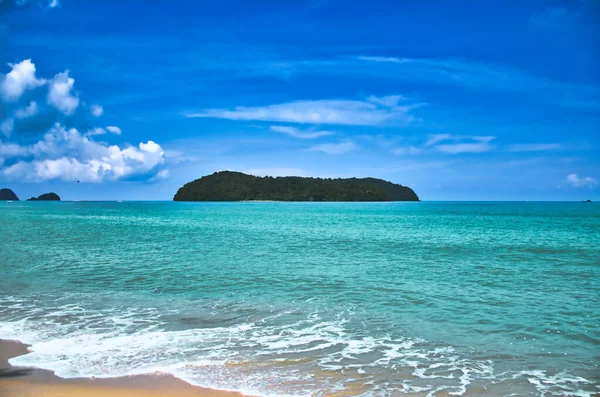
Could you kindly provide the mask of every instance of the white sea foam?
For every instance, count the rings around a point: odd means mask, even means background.
[[[30,301],[8,297],[0,300],[0,312],[4,320],[0,322],[0,338],[21,340],[32,345],[32,353],[11,359],[11,365],[29,366],[52,370],[60,377],[113,377],[158,372],[170,373],[192,384],[220,389],[233,389],[256,395],[317,395],[343,390],[349,385],[359,383],[365,385],[363,396],[387,395],[391,392],[406,393],[425,393],[432,396],[441,391],[454,395],[463,395],[473,383],[497,383],[508,380],[527,379],[530,393],[585,397],[593,395],[580,388],[593,382],[564,373],[550,375],[543,371],[529,371],[495,374],[493,361],[468,359],[451,346],[433,346],[425,341],[391,336],[361,336],[352,332],[347,318],[322,318],[318,311],[303,317],[289,311],[270,313],[246,322],[234,322],[220,326],[178,328],[173,326],[180,313],[154,308],[130,308],[93,309],[83,304],[69,304],[50,310]],[[296,319],[286,323],[281,319]]]

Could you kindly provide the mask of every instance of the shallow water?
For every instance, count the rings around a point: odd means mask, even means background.
[[[0,338],[18,339],[33,344],[33,353],[12,359],[13,365],[30,365],[53,370],[62,377],[92,376],[107,377],[164,370],[195,384],[269,395],[487,395],[590,396],[600,393],[600,204],[590,203],[250,203],[37,202],[33,203],[0,203]]]

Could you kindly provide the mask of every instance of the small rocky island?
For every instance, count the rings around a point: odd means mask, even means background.
[[[37,197],[32,197],[26,201],[59,201],[61,200],[59,196],[57,194],[53,193],[47,193],[41,195],[36,198]]]
[[[19,198],[11,189],[3,188],[1,189],[0,190],[0,201],[19,201]]]
[[[260,177],[232,171],[221,171],[195,180],[186,184],[178,190],[174,197],[174,201],[307,201],[419,201],[417,194],[409,187],[374,178],[363,178],[329,179],[291,176],[287,177]]]

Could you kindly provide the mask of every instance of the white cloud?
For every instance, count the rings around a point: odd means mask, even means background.
[[[389,108],[393,108],[397,106],[400,101],[405,100],[404,96],[398,95],[392,95],[388,96],[380,97],[370,96],[367,100],[368,102],[383,106],[384,107]]]
[[[9,118],[0,123],[0,132],[2,132],[5,136],[9,136],[12,132],[14,127],[14,120],[11,118]]]
[[[83,135],[76,129],[66,129],[57,123],[39,142],[30,146],[8,145],[0,144],[0,152],[6,158],[18,158],[16,162],[0,171],[0,176],[9,179],[15,179],[27,181],[63,180],[90,182],[98,182],[130,178],[134,177],[161,173],[161,166],[165,163],[164,152],[160,146],[152,141],[141,143],[137,147],[129,146],[123,148],[94,141]]]
[[[493,147],[490,142],[497,138],[493,136],[465,136],[445,134],[435,134],[429,136],[425,144],[426,147],[431,147],[436,150],[441,152],[453,154],[466,153],[481,153],[489,151],[494,148]],[[441,143],[449,141],[453,143]]]
[[[30,4],[35,4],[41,6],[47,6],[50,8],[55,8],[60,6],[60,0],[4,0],[5,1],[12,2],[16,2],[17,7],[18,6],[24,6]],[[3,0],[1,0],[0,0],[0,4],[2,4]]]
[[[354,100],[309,100],[270,105],[259,107],[237,107],[233,109],[207,109],[199,113],[191,113],[184,115],[189,118],[218,118],[234,120],[252,120],[297,123],[352,125],[377,126],[392,123],[402,123],[407,124],[415,120],[410,111],[418,105],[399,105],[400,96],[390,96],[386,97],[371,97],[364,101]]]
[[[99,117],[103,115],[104,111],[103,107],[101,105],[93,104],[92,106],[91,104],[90,110],[93,116],[95,117]]]
[[[111,134],[120,135],[122,130],[118,127],[114,126],[108,126],[104,128],[98,127],[97,127],[90,130],[86,133],[86,136],[93,136],[104,135],[108,133],[113,133]]]
[[[531,152],[546,151],[553,150],[561,148],[561,144],[553,143],[551,144],[514,144],[508,146],[508,151],[513,152]]]
[[[107,126],[106,129],[107,131],[116,135],[120,135],[122,131],[119,127],[115,126]]]
[[[428,139],[425,144],[425,146],[431,146],[437,143],[448,140],[453,138],[452,135],[448,134],[432,134],[434,135],[429,135]]]
[[[318,151],[326,153],[332,155],[338,155],[347,153],[355,150],[357,146],[354,142],[350,141],[345,141],[338,143],[331,143],[316,145],[308,149],[311,151]]]
[[[569,184],[577,188],[582,187],[592,187],[597,186],[598,182],[595,178],[589,177],[584,177],[580,178],[577,174],[571,174],[567,176],[566,181]]]
[[[15,144],[8,143],[4,143],[0,140],[0,156],[2,156],[6,158],[12,158],[12,157],[25,155],[28,153],[27,149],[19,145]]]
[[[425,152],[436,151],[450,154],[471,153],[483,153],[495,149],[491,142],[497,138],[494,136],[476,136],[462,135],[440,134],[431,134],[422,146],[415,146],[411,145],[395,147],[390,141],[380,139],[376,140],[381,146],[386,147],[395,155],[399,156],[404,155],[416,155]]]
[[[169,175],[169,171],[168,169],[164,169],[160,171],[159,171],[156,176],[156,179],[166,179]]]
[[[36,182],[50,180],[74,180],[98,182],[138,178],[148,180],[153,180],[167,177],[165,154],[160,145],[152,141],[140,143],[136,146],[124,145],[109,145],[108,143],[95,141],[93,137],[108,134],[121,135],[121,129],[115,126],[99,127],[88,126],[89,112],[98,118],[103,112],[103,107],[95,104],[89,107],[79,107],[80,101],[74,89],[74,79],[70,77],[68,71],[56,74],[51,80],[38,79],[35,75],[35,66],[29,59],[12,66],[12,71],[5,75],[0,75],[0,106],[4,114],[13,116],[0,121],[0,180],[16,180],[24,182]],[[61,113],[70,116],[68,122],[77,125],[81,122],[85,123],[81,133],[76,127],[68,129],[59,123],[51,124],[62,118]],[[37,100],[29,100],[33,96],[47,99],[48,106]],[[30,93],[25,91],[41,86],[45,87]],[[40,129],[47,131],[40,139],[39,135]],[[17,126],[19,130],[18,134],[13,133]]]
[[[90,130],[86,133],[86,136],[94,136],[103,135],[107,133],[107,132],[104,128],[98,127],[97,127]]]
[[[7,64],[13,69],[3,77],[0,86],[0,91],[4,100],[9,101],[13,101],[19,99],[26,90],[36,88],[44,84],[45,80],[36,78],[35,74],[36,70],[35,65],[28,59],[16,64]]]
[[[334,133],[330,131],[324,130],[302,130],[298,128],[289,126],[272,126],[269,128],[273,131],[283,133],[290,136],[301,139],[315,139],[320,137],[333,135]]]
[[[384,63],[394,63],[396,64],[407,63],[411,62],[411,59],[393,57],[373,56],[360,56],[356,58],[359,60],[371,62]]]
[[[50,82],[50,86],[48,96],[48,103],[67,115],[71,115],[79,105],[79,98],[71,93],[74,83],[74,79],[69,76],[69,70],[56,75]]]
[[[165,160],[166,158],[168,164],[178,164],[184,162],[196,162],[200,160],[200,157],[194,156],[190,156],[184,155],[184,153],[180,151],[176,150],[165,150]]]
[[[26,118],[34,116],[38,113],[38,106],[36,102],[35,101],[31,101],[27,107],[22,108],[15,111],[15,117],[18,118]]]
[[[471,137],[455,137],[456,140],[469,140],[472,142],[464,142],[441,144],[439,144],[433,147],[438,151],[451,154],[468,153],[481,153],[489,151],[493,149],[493,145],[489,143],[496,138],[492,136],[475,136]]]

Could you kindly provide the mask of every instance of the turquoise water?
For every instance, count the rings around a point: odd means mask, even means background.
[[[32,344],[33,353],[12,359],[13,365],[30,365],[53,370],[62,377],[108,377],[157,371],[169,372],[193,384],[266,395],[390,395],[589,396],[600,394],[600,204],[572,203],[233,203],[109,202],[15,203],[0,203],[0,338],[18,339]]]

